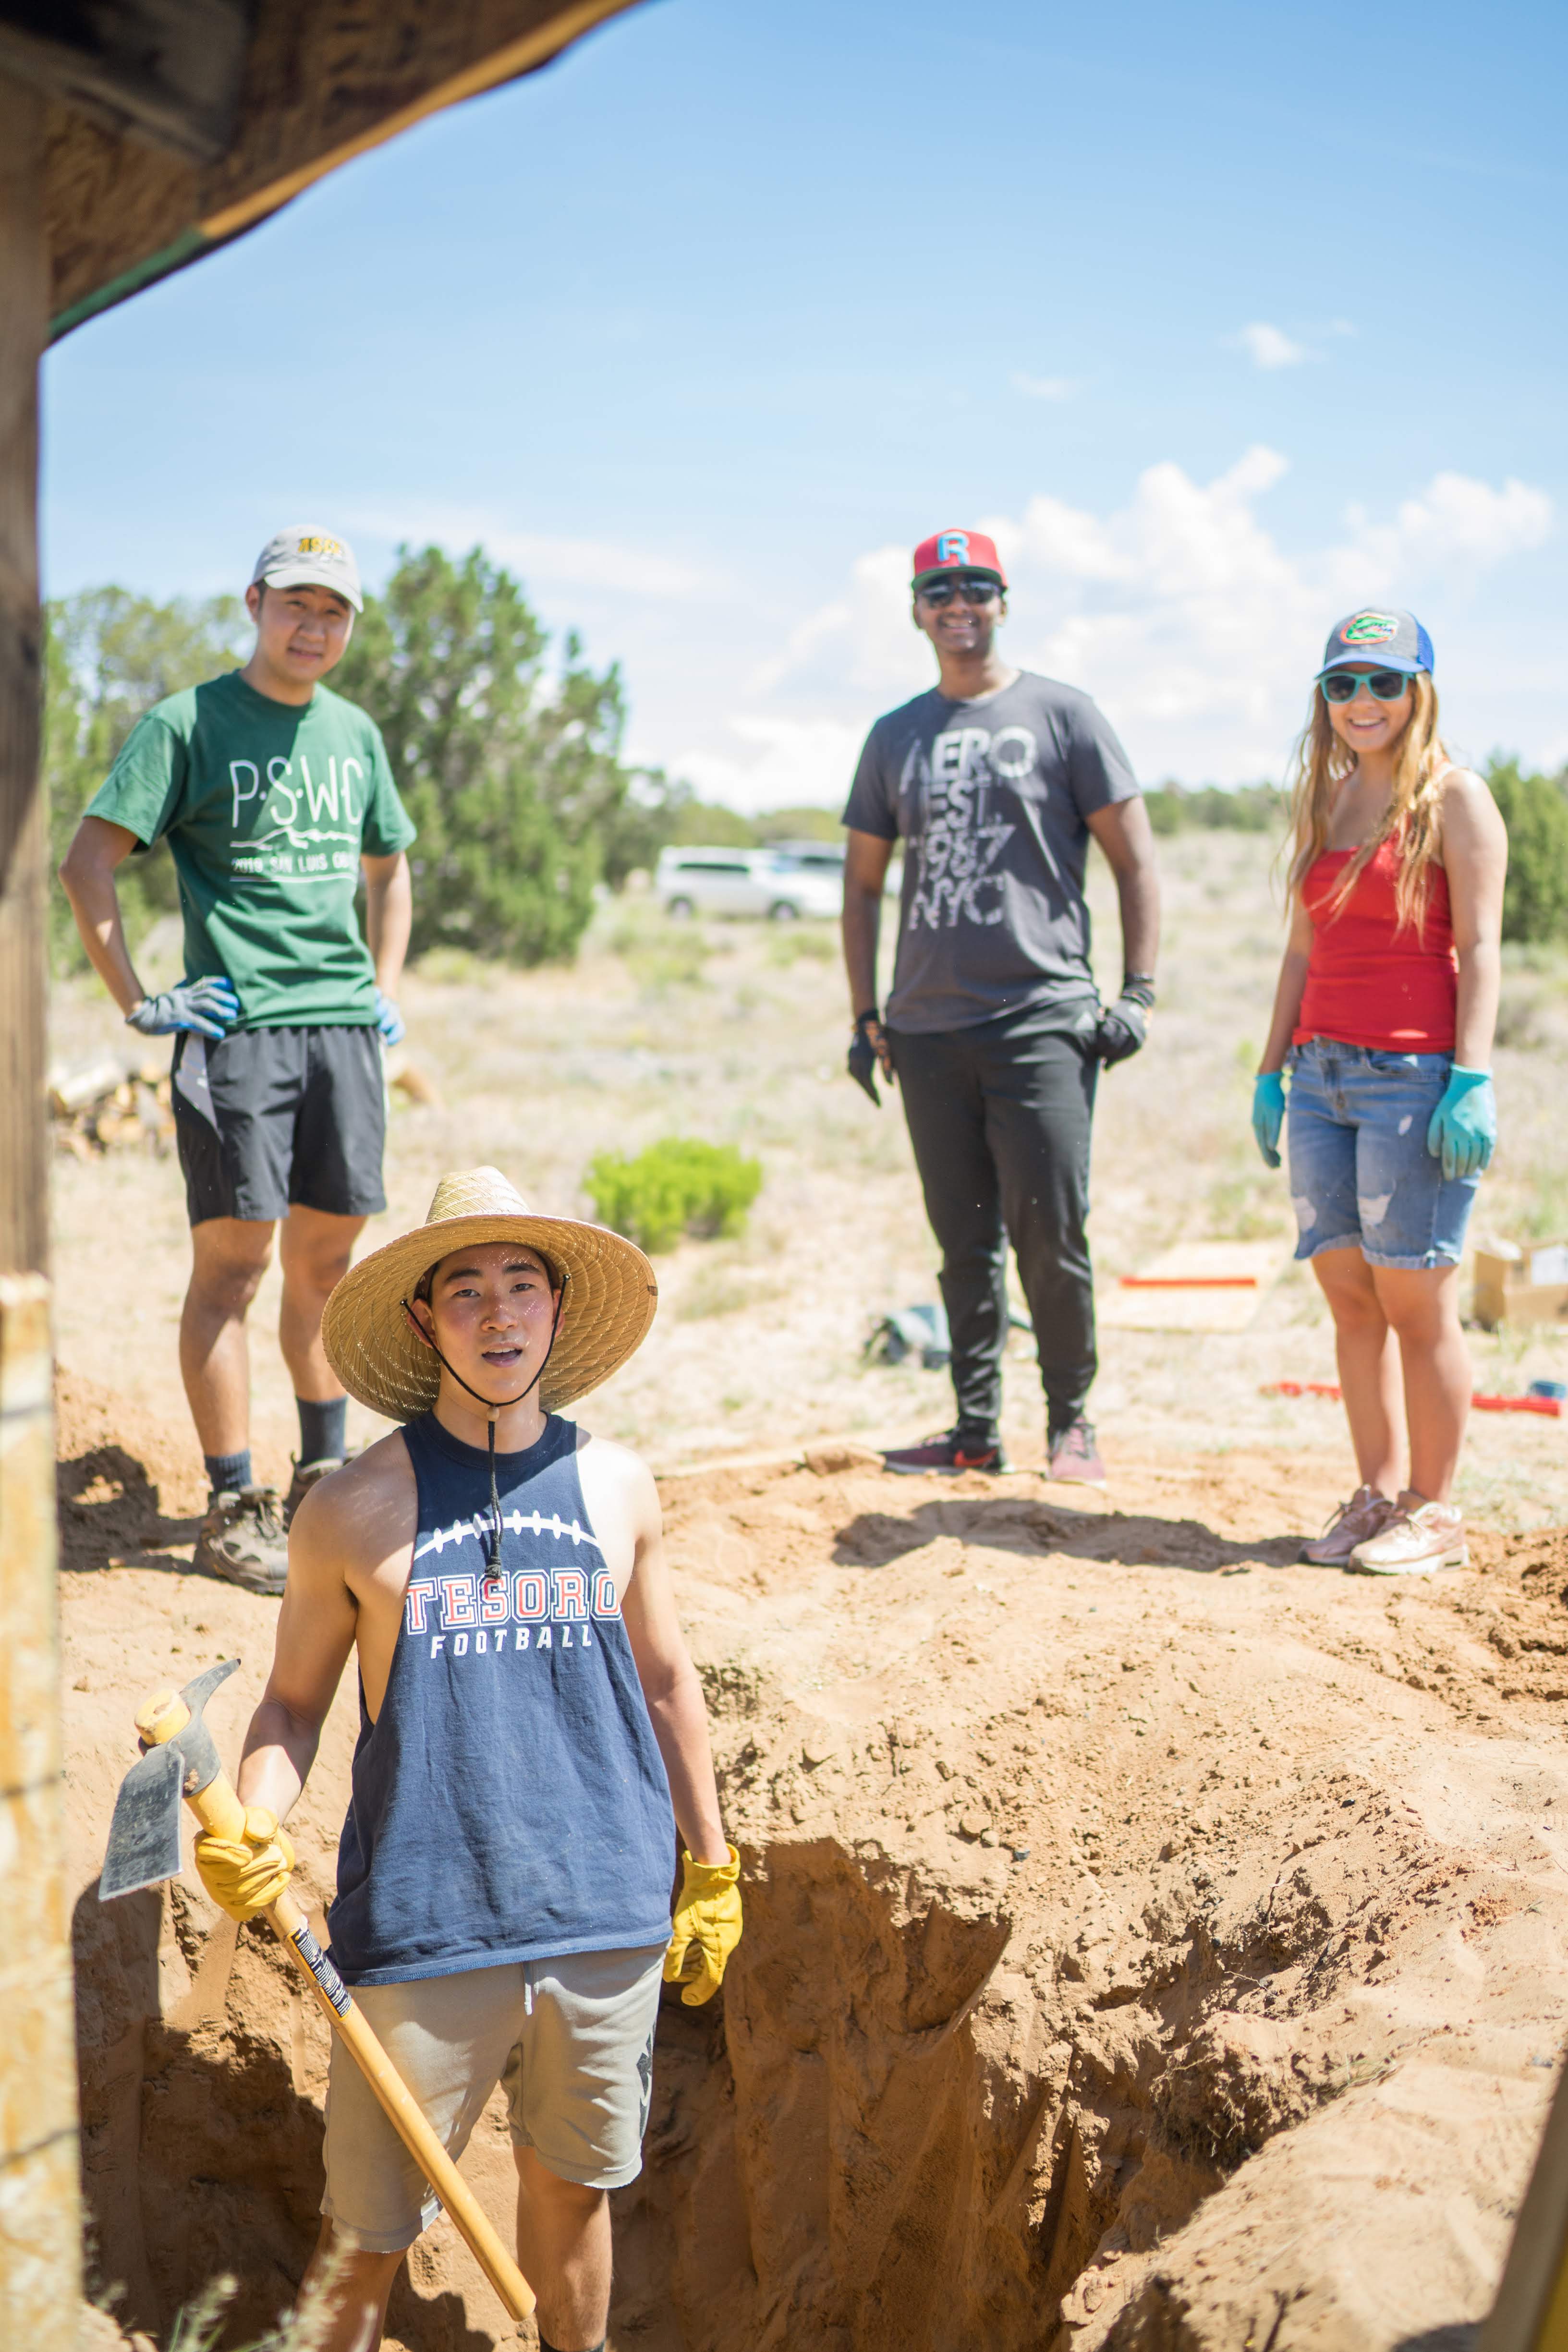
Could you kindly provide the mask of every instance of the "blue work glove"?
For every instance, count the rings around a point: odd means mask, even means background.
[[[1258,1073],[1255,1078],[1251,1118],[1254,1134],[1262,1158],[1268,1167],[1278,1169],[1281,1163],[1279,1144],[1286,1112],[1286,1095],[1281,1074],[1277,1072]]]
[[[1490,1074],[1453,1065],[1447,1088],[1429,1123],[1426,1142],[1429,1154],[1441,1158],[1444,1178],[1466,1178],[1488,1168],[1497,1137],[1496,1102]]]
[[[387,1046],[395,1046],[403,1041],[405,1035],[405,1024],[397,1004],[392,998],[377,988],[374,1003],[375,1025]]]
[[[125,1016],[127,1024],[146,1035],[161,1035],[184,1030],[216,1040],[221,1040],[240,1013],[240,1000],[227,977],[206,977],[182,982],[166,992],[146,997]]]

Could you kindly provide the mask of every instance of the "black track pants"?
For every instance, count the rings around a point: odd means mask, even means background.
[[[1092,1279],[1086,1229],[1092,1112],[1099,1063],[1086,1039],[993,1021],[973,1028],[930,1034],[889,1033],[929,1220],[942,1252],[941,1288],[951,1328],[958,1425],[966,1434],[993,1436],[997,1431],[1002,1392],[1001,1360],[1007,1329],[1005,1250],[1011,1242],[1033,1322],[1052,1433],[1080,1412],[1097,1369]]]

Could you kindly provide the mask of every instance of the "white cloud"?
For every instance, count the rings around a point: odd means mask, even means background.
[[[1468,583],[1484,569],[1540,546],[1554,527],[1552,502],[1542,490],[1511,479],[1500,487],[1444,471],[1381,521],[1354,510],[1318,545],[1288,552],[1263,521],[1260,504],[1289,470],[1279,452],[1256,445],[1216,478],[1202,483],[1170,460],[1146,468],[1124,505],[1102,514],[1042,492],[1016,514],[976,518],[996,540],[1012,583],[1006,646],[1020,665],[1086,688],[1107,709],[1143,776],[1237,782],[1280,771],[1330,625],[1361,602],[1389,600],[1422,610],[1456,569]],[[751,808],[801,797],[832,803],[843,791],[869,718],[931,682],[930,653],[910,624],[907,553],[892,545],[859,556],[841,588],[796,627],[777,657],[756,671],[721,742],[711,739],[669,763]]]
[[[1413,566],[1445,567],[1456,562],[1486,566],[1540,546],[1551,534],[1553,518],[1552,501],[1545,493],[1510,477],[1499,490],[1479,480],[1447,471],[1436,474],[1424,493],[1401,504],[1392,528],[1366,527],[1366,541],[1395,562]]]
[[[827,719],[798,719],[784,716],[742,716],[731,719],[720,737],[675,754],[665,762],[670,771],[692,783],[702,799],[717,801],[745,813],[799,805],[838,805],[844,801],[865,731],[858,722]]]
[[[1009,378],[1011,388],[1026,397],[1052,402],[1065,401],[1073,397],[1077,388],[1072,380],[1061,377],[1040,377],[1016,370]]]
[[[1310,355],[1306,347],[1291,339],[1278,327],[1266,322],[1253,322],[1243,327],[1232,341],[1247,352],[1258,369],[1271,371],[1302,364]]]

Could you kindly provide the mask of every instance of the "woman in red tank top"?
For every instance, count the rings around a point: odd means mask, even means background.
[[[1289,1157],[1300,1258],[1310,1260],[1334,1318],[1340,1379],[1361,1485],[1302,1555],[1312,1562],[1377,1573],[1427,1573],[1468,1561],[1462,1517],[1450,1499],[1473,1380],[1458,1316],[1458,1265],[1469,1209],[1497,1132],[1489,1066],[1498,1001],[1506,830],[1484,781],[1451,762],[1439,737],[1430,638],[1411,614],[1390,609],[1352,613],[1332,631],[1295,762],[1289,933],[1254,1100],[1253,1127],[1266,1161],[1277,1167],[1289,1070]]]

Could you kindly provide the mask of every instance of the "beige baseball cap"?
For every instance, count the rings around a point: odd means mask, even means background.
[[[343,596],[357,612],[363,612],[363,597],[357,563],[352,550],[342,538],[316,526],[293,526],[276,533],[258,555],[250,584],[263,583],[279,588],[316,584]]]

